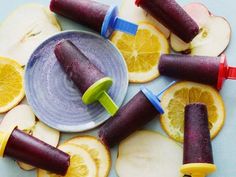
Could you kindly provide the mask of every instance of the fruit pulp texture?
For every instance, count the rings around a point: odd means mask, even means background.
[[[107,145],[109,147],[111,147],[115,145],[143,126],[150,121],[156,116],[157,116],[158,112],[151,103],[146,97],[143,93],[144,92],[140,91],[125,105],[117,112],[115,116],[110,118],[100,129],[99,134],[99,136],[103,143]]]
[[[51,0],[50,9],[54,12],[58,14],[71,19],[81,24],[89,27],[100,33],[103,23],[105,17],[109,8],[109,6],[90,0]]]
[[[161,75],[164,75],[177,78],[179,79],[186,80],[208,84],[214,86],[216,86],[218,81],[219,68],[220,64],[220,57],[215,57],[197,56],[193,56],[177,55],[174,54],[170,55],[162,55],[160,59],[158,68]]]
[[[199,28],[197,24],[184,10],[175,0],[140,0],[138,5],[140,6],[149,13],[157,20],[163,24],[165,26],[172,32],[175,34],[184,41],[188,43],[192,41],[192,40],[199,32]]]
[[[55,50],[55,54],[59,62],[66,73],[71,79],[79,89],[82,94],[86,92],[89,87],[99,80],[105,77],[105,76],[95,65],[91,63],[87,57],[81,52],[81,50],[76,47],[72,42],[67,40],[62,41],[56,45]]]
[[[194,104],[187,105],[185,108],[185,119],[184,140],[184,155],[183,162],[184,164],[195,163],[209,163],[213,164],[213,156],[211,143],[210,134],[208,126],[208,120],[207,107],[203,104],[198,103],[194,103]]]
[[[67,154],[52,146],[21,131],[16,128],[17,129],[14,129],[7,143],[4,155],[10,157],[14,159],[31,165],[57,174],[64,175],[65,175],[68,169],[70,162],[70,156]]]

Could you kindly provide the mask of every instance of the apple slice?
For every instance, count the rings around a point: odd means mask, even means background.
[[[9,17],[7,17],[0,27],[0,55],[3,56],[14,59],[23,66],[26,64],[32,53],[35,48],[48,37],[60,31],[61,29],[54,15],[48,9],[43,6],[39,4],[28,4],[21,6],[11,13]]]
[[[119,16],[127,20],[138,24],[142,22],[148,22],[155,26],[158,30],[162,32],[167,39],[170,35],[170,31],[164,26],[155,19],[141,8],[137,7],[135,4],[134,0],[123,0]]]
[[[171,47],[177,52],[179,52],[192,55],[209,56],[217,56],[221,54],[227,47],[230,41],[231,35],[231,29],[230,25],[226,19],[222,17],[212,15],[205,6],[199,3],[190,3],[184,7],[185,11],[194,19],[199,26],[200,28],[200,33],[191,41],[193,42],[187,43],[183,42],[182,40],[172,33],[170,39]]]
[[[7,113],[3,119],[0,125],[0,130],[6,131],[13,127],[17,126],[18,128],[19,129],[43,141],[55,147],[58,145],[60,134],[58,131],[53,129],[49,127],[43,123],[37,120],[31,108],[27,105],[22,104],[17,106]],[[17,162],[20,167],[24,170],[32,170],[36,167],[33,167],[27,164],[21,162]]]
[[[73,144],[77,145],[88,151],[96,163],[98,170],[98,177],[107,177],[109,173],[111,166],[111,161],[110,152],[105,145],[101,143],[98,139],[92,136],[79,136],[81,137],[76,137],[69,140],[65,143]]]
[[[30,129],[36,124],[36,119],[34,114],[29,106],[27,105],[22,104],[17,106],[8,112],[4,117],[0,125],[0,130],[7,131],[13,127],[18,126],[18,129],[22,130],[28,133],[30,133]]]
[[[138,131],[133,134],[123,141],[119,146],[118,157],[116,163],[116,169],[118,176],[123,177],[160,177],[184,177],[179,171],[182,164],[183,150],[180,146],[170,139],[163,136],[158,133],[150,131]]]
[[[69,177],[97,177],[98,172],[97,170],[96,163],[88,152],[79,146],[73,144],[65,143],[57,147],[61,150],[69,154],[70,154],[70,165],[66,175],[64,176]],[[38,169],[37,173],[37,177],[60,177],[62,176],[58,175],[48,172],[44,170]]]

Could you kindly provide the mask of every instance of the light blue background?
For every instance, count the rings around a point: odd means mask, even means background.
[[[236,81],[226,81],[223,88],[221,91],[221,94],[225,102],[226,109],[227,115],[225,125],[223,129],[217,137],[213,141],[214,157],[215,163],[218,168],[217,172],[210,177],[235,177],[236,171],[236,137],[235,139],[236,133]],[[207,6],[212,13],[220,16],[224,16],[230,23],[232,28],[232,39],[230,44],[226,52],[228,59],[228,64],[236,66],[236,41],[234,33],[236,30],[236,9],[234,0],[199,0],[198,2],[201,2]],[[13,160],[6,158],[0,160],[0,177],[31,177],[36,176],[34,171],[32,172],[25,172],[19,169]],[[47,5],[49,4],[49,0],[0,0],[0,22],[13,10],[18,6],[22,4],[31,2],[40,3]],[[159,90],[170,82],[170,80],[164,77],[160,77],[154,81],[145,85],[153,91],[157,93]],[[81,26],[74,23],[69,20],[60,17],[59,19],[64,30],[65,29],[81,29]],[[134,95],[139,91],[140,85],[135,85],[131,84],[128,90],[127,96],[125,102],[126,102]],[[146,128],[150,129],[154,129],[159,131],[165,135],[165,134],[160,127],[159,120],[157,119],[148,124]],[[109,4],[115,4],[120,5],[122,0],[99,0]],[[191,0],[176,0],[182,5],[186,4],[190,2],[197,2]],[[63,134],[61,142],[66,139],[75,135],[76,134]],[[113,168],[111,172],[110,177],[117,177]],[[116,159],[116,148],[112,149],[113,153],[113,159]],[[92,134],[96,135],[96,130],[92,131],[83,133],[85,134]],[[113,166],[115,163],[113,160]]]

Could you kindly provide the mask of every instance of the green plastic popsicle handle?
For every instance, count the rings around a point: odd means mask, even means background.
[[[99,101],[109,114],[113,116],[117,112],[119,108],[118,107],[107,93],[107,92],[104,91],[103,94],[102,92],[99,98]]]
[[[82,97],[82,100],[84,104],[89,104],[99,101],[109,114],[113,116],[117,111],[118,109],[118,107],[110,97],[107,93],[107,92],[113,83],[111,78],[110,77],[106,77],[104,78],[103,78],[94,83],[93,85],[89,87]]]

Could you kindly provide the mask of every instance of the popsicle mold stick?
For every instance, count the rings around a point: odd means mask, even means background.
[[[164,111],[160,103],[160,101],[159,97],[169,88],[174,84],[177,82],[175,81],[172,82],[168,85],[156,95],[153,94],[150,90],[145,87],[142,87],[141,90],[148,99],[159,113],[162,114],[164,114]]]
[[[227,79],[231,79],[236,80],[236,67],[228,67],[227,78]]]
[[[133,35],[137,35],[136,34],[138,28],[138,25],[132,23],[118,17],[117,17],[113,26],[114,29],[117,30]]]
[[[193,163],[191,164],[192,163],[188,164],[182,165],[181,170],[180,168],[181,173],[188,175],[191,175],[191,177],[204,177],[209,174],[214,172],[215,170],[216,172],[216,166],[214,164],[204,163]]]
[[[172,82],[168,85],[162,90],[161,90],[157,96],[156,96],[160,101],[160,98],[164,92],[177,82],[178,81],[174,81]]]
[[[102,27],[101,31],[101,35],[106,38],[109,38],[113,32],[114,30],[118,30],[132,35],[135,35],[137,31],[138,27],[138,25],[132,23],[122,19],[118,18],[118,10],[117,6],[111,6],[108,11],[105,17]]]
[[[4,132],[0,131],[0,157],[3,157],[4,155],[5,150],[6,146],[11,134],[15,128],[16,127],[13,127],[11,128],[7,131]]]
[[[144,87],[142,87],[141,90],[146,97],[151,103],[160,114],[164,114],[164,111],[160,103],[160,100],[155,96],[157,95],[155,95],[148,89]]]
[[[82,97],[82,102],[83,100],[84,104],[90,104],[96,101],[99,101],[109,114],[113,116],[117,111],[118,109],[118,107],[110,97],[107,93],[107,90],[111,87],[112,83],[113,83],[111,78],[107,77],[105,77],[96,82],[91,86],[89,87]]]
[[[219,69],[218,79],[217,88],[219,90],[221,89],[223,84],[226,79],[236,80],[236,67],[234,67],[228,66],[227,61],[226,55],[222,53],[221,58]]]

